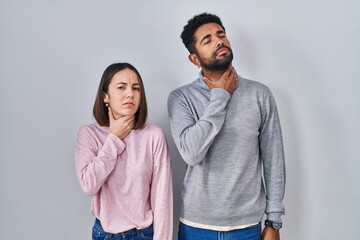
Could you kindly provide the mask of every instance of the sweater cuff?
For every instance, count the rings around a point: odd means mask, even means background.
[[[272,212],[273,213],[268,213],[267,216],[267,220],[273,221],[275,222],[282,223],[282,221],[281,217],[282,213],[278,213]]]
[[[225,89],[221,88],[213,88],[211,91],[211,93],[212,97],[221,98],[227,101],[230,99],[230,95]]]
[[[126,146],[123,141],[118,138],[115,134],[109,133],[105,142],[109,141],[111,142],[110,146],[115,146],[119,153],[120,153],[124,150]]]
[[[284,215],[285,213],[284,207],[282,202],[276,201],[267,200],[266,203],[267,204],[266,209],[267,219],[271,221],[280,222],[282,222],[281,217],[281,215]]]

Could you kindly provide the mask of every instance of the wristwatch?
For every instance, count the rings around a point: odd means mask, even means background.
[[[277,231],[282,228],[282,223],[272,221],[268,220],[265,220],[265,226],[270,227],[271,227],[276,231]]]

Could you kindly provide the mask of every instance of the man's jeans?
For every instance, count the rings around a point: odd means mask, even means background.
[[[188,226],[180,222],[178,236],[178,240],[261,240],[261,223],[247,228],[229,231],[217,231],[209,230],[198,228]]]
[[[111,234],[104,231],[99,220],[97,218],[93,227],[92,236],[92,240],[145,240],[143,239],[152,240],[153,238],[153,234],[154,234],[153,230],[153,226],[151,224],[148,228],[137,230],[139,229],[134,229],[121,233],[115,234]]]

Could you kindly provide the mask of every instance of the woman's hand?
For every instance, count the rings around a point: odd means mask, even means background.
[[[108,109],[109,123],[109,132],[115,135],[119,138],[121,139],[125,138],[128,134],[133,128],[134,124],[135,115],[129,116],[121,116],[120,118],[116,119],[113,114],[111,107],[109,105]]]

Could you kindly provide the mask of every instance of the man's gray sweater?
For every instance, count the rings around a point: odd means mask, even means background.
[[[269,220],[281,222],[281,216],[284,212],[283,201],[285,186],[285,164],[281,129],[276,104],[270,90],[264,84],[238,77],[239,82],[232,96],[222,88],[209,89],[203,80],[200,72],[200,77],[190,84],[181,87],[171,92],[168,99],[168,110],[172,135],[175,143],[182,157],[187,164],[187,168],[181,192],[181,200],[180,217],[184,220],[199,224],[214,226],[229,227],[256,223],[262,220],[265,212]]]

